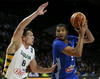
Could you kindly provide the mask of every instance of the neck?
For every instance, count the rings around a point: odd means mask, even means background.
[[[24,42],[22,42],[25,48],[28,49],[29,45],[28,45]]]
[[[68,40],[66,39],[65,38],[64,43],[68,43]]]

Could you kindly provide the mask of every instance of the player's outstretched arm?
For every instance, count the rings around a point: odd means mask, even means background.
[[[48,2],[45,3],[39,6],[39,8],[34,12],[30,15],[22,20],[19,24],[15,30],[15,31],[11,40],[11,42],[9,46],[8,47],[6,52],[9,53],[13,53],[19,48],[22,41],[21,39],[22,37],[23,32],[26,26],[34,19],[39,15],[43,15],[47,10],[44,9],[48,6]]]
[[[22,36],[24,28],[34,19],[39,15],[43,15],[47,10],[43,10],[46,8],[48,4],[48,2],[45,3],[39,6],[39,8],[33,13],[27,17],[22,20],[17,27],[13,35],[13,40],[16,41],[20,40]]]

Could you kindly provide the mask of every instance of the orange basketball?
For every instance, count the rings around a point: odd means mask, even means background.
[[[72,26],[77,28],[81,25],[85,23],[86,19],[86,17],[83,13],[79,12],[76,12],[71,16],[70,21],[72,25]]]

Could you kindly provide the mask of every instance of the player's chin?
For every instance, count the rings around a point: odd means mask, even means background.
[[[64,40],[66,38],[63,36],[57,36],[60,40]]]
[[[60,37],[60,40],[64,40],[65,38],[64,37]]]
[[[30,44],[33,45],[33,44],[34,43]]]
[[[32,43],[29,45],[33,45],[33,41]]]

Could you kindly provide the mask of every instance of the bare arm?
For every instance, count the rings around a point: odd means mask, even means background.
[[[17,27],[13,35],[12,41],[20,41],[25,27],[36,17],[38,16],[37,12],[35,12],[33,13],[21,21]]]
[[[84,39],[84,43],[92,43],[94,41],[94,37],[89,29],[87,27],[86,31],[86,35]]]
[[[47,7],[48,3],[49,2],[42,4],[36,11],[21,21],[17,27],[13,35],[13,41],[17,41],[21,39],[23,32],[24,28],[34,19],[39,15],[43,15],[47,10],[43,10]]]
[[[46,3],[45,3],[40,6],[39,7],[36,11],[27,17],[22,20],[17,27],[15,31],[11,40],[11,42],[9,46],[8,47],[6,52],[8,53],[10,53],[8,52],[13,53],[19,48],[22,41],[21,39],[23,34],[24,28],[34,19],[39,15],[43,15],[47,10],[43,10],[47,7],[48,3],[47,1]]]
[[[83,43],[83,36],[81,39],[80,37],[76,47],[74,48],[73,48],[69,46],[68,45],[65,49],[64,47],[63,53],[67,55],[78,57],[81,57],[82,55]]]
[[[94,41],[94,37],[90,30],[89,30],[88,26],[87,21],[84,23],[85,24],[79,27],[84,27],[86,30],[84,38],[84,43],[92,43]],[[75,29],[79,34],[79,29],[78,31],[76,27]]]
[[[56,66],[57,65],[54,65],[50,68],[43,68],[37,65],[37,63],[35,59],[33,59],[30,63],[30,67],[32,71],[32,72],[39,73],[49,73],[53,72]]]
[[[77,44],[75,48],[71,48],[73,47],[67,46],[65,49],[64,47],[63,53],[71,56],[80,57],[82,56],[83,43],[85,31],[84,27],[80,28],[79,38],[80,37]]]

